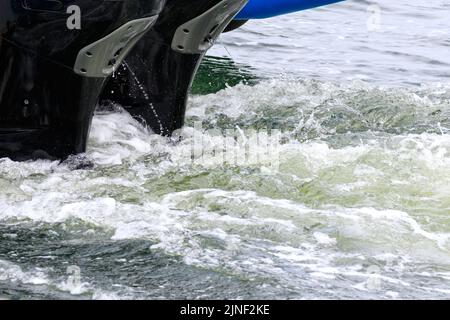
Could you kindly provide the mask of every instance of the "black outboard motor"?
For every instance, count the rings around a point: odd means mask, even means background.
[[[154,27],[144,36],[127,57],[117,73],[109,81],[102,95],[102,100],[106,103],[112,101],[125,107],[134,117],[150,127],[157,133],[169,136],[183,125],[188,93],[199,65],[205,53],[213,44],[216,39],[229,24],[237,13],[244,7],[248,0],[167,0],[166,5]]]
[[[120,65],[137,41],[152,28],[165,4],[165,0],[0,0],[0,157],[8,157],[15,160],[23,160],[39,158],[63,159],[72,154],[84,152],[94,109],[97,103],[105,81]],[[160,42],[166,42],[167,35],[157,33],[163,37]],[[180,12],[180,7],[172,10]],[[156,50],[150,47],[151,53]]]

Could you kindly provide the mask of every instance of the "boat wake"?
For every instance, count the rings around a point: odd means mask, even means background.
[[[376,87],[359,82],[342,85],[308,80],[277,79],[250,85],[243,84],[206,95],[193,96],[188,111],[187,124],[177,140],[155,135],[139,124],[126,112],[102,110],[95,115],[86,157],[94,166],[75,170],[69,164],[45,161],[19,163],[0,159],[0,237],[3,244],[0,250],[0,296],[120,298],[446,298],[450,290],[450,222],[448,218],[450,175],[450,84],[437,84],[413,88]],[[190,154],[199,121],[204,129],[281,130],[278,168],[269,172],[263,169],[268,158],[252,164],[207,163],[179,155]],[[79,267],[80,282],[74,287],[69,266]],[[202,137],[213,143],[220,138],[205,131]]]

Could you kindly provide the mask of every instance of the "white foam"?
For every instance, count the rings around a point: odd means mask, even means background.
[[[40,269],[36,268],[32,270],[28,271],[23,271],[19,266],[12,263],[8,261],[0,260],[0,281],[4,282],[7,281],[17,283],[27,284],[34,285],[44,285],[49,283],[49,280],[46,274]]]

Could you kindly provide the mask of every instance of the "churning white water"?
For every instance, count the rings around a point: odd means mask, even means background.
[[[178,139],[162,138],[142,127],[120,108],[113,112],[99,110],[94,119],[87,154],[64,163],[41,161],[20,163],[0,158],[0,298],[273,298],[448,298],[450,294],[450,127],[449,39],[448,4],[444,1],[384,1],[352,1],[322,9],[266,21],[249,23],[240,30],[224,36],[211,54],[229,56],[225,58],[208,58],[202,69],[189,104],[187,122]],[[205,129],[233,130],[245,136],[248,130],[276,129],[281,131],[279,151],[250,163],[218,163],[190,156],[200,121]],[[376,4],[380,10],[380,24],[371,29],[366,26],[371,17]],[[202,137],[211,144],[219,144],[224,140],[207,132]],[[94,165],[80,169],[76,163],[89,161]],[[238,153],[247,147],[237,143],[232,149]],[[212,88],[212,81],[225,89],[218,91]]]

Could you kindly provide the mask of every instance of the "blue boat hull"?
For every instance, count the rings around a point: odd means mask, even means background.
[[[250,0],[244,9],[237,15],[236,20],[241,20],[262,19],[280,15],[300,11],[305,10],[330,4],[343,1],[344,0]]]

